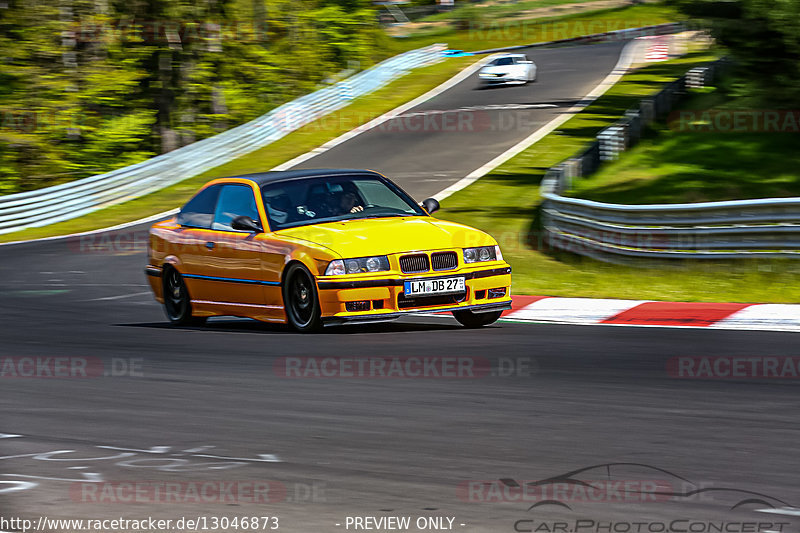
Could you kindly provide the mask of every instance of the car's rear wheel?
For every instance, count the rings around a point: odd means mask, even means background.
[[[306,332],[318,330],[322,325],[319,301],[315,283],[313,277],[306,267],[298,263],[294,263],[288,267],[283,284],[283,299],[288,322],[291,327],[300,332]]]
[[[174,325],[181,326],[193,325],[198,326],[202,325],[206,322],[206,317],[196,317],[192,316],[191,299],[187,288],[182,276],[175,268],[167,267],[164,271],[164,304],[165,312],[169,321]]]
[[[464,310],[460,311],[454,311],[453,314],[454,318],[463,325],[468,328],[478,328],[492,324],[500,318],[502,311],[498,311],[478,313],[473,312],[469,310]]]

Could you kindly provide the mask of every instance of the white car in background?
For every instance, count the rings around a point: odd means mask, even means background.
[[[479,70],[478,76],[482,85],[499,84],[525,84],[536,80],[537,67],[533,61],[529,60],[527,56],[523,54],[504,54],[494,58]]]

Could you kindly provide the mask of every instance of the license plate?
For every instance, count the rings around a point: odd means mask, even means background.
[[[455,277],[451,278],[442,278],[404,281],[404,293],[406,297],[413,296],[459,293],[466,292],[465,283],[465,277]]]

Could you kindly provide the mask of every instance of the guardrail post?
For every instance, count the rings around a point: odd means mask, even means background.
[[[597,139],[599,143],[600,157],[600,161],[607,161],[616,160],[621,152],[625,151],[627,144],[627,135],[625,126],[618,123],[607,128],[599,133]]]
[[[638,143],[641,137],[642,129],[642,122],[639,110],[633,109],[625,110],[625,115],[628,125],[628,143],[627,147],[630,147]]]
[[[646,98],[640,101],[640,116],[643,126],[649,125],[655,118],[655,102],[653,98]]]
[[[595,141],[590,143],[588,148],[583,153],[581,157],[582,161],[581,176],[586,176],[596,171],[600,164],[600,145],[599,141]]]
[[[570,158],[562,163],[564,170],[562,182],[562,190],[570,190],[573,185],[574,178],[580,177],[581,167],[581,160],[578,158]]]
[[[564,168],[562,164],[560,164],[552,167],[547,170],[542,181],[541,190],[542,194],[561,194],[564,190],[563,180],[564,178]]]

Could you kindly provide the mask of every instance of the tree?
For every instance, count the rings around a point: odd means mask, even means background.
[[[36,0],[8,0],[0,5],[0,51],[5,63],[0,78],[0,194],[26,190],[106,172],[169,151],[253,119],[287,101],[316,89],[330,75],[359,63],[363,68],[385,57],[384,37],[369,0],[59,0],[47,3]]]
[[[796,103],[800,97],[800,0],[677,0],[676,5],[691,18],[701,20],[711,30],[714,37],[729,50],[748,77],[756,82],[763,96],[780,104]]]

